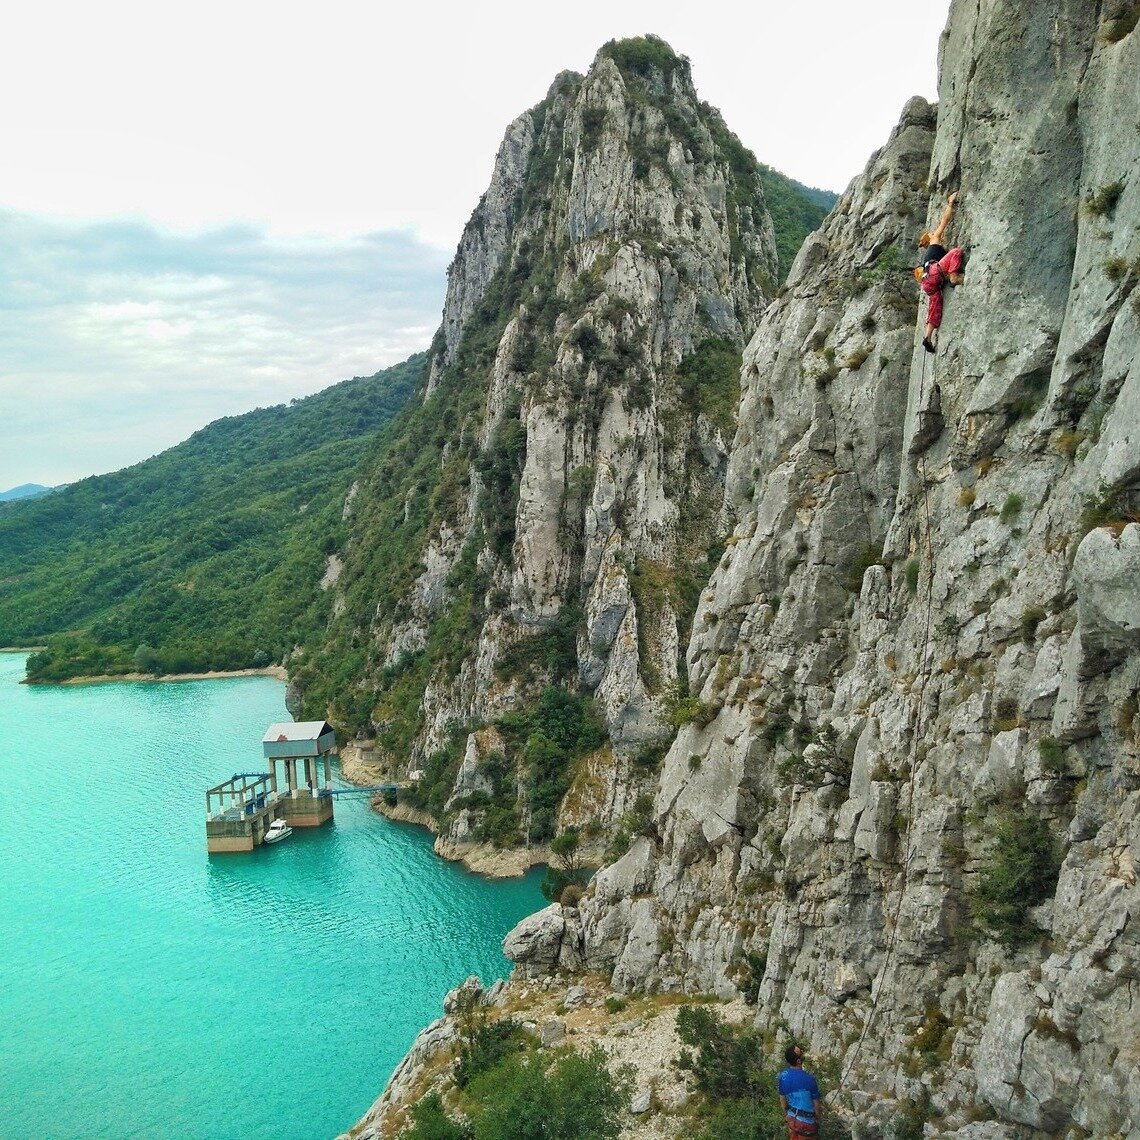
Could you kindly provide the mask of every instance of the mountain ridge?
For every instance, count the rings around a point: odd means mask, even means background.
[[[601,844],[646,787],[654,754],[671,734],[668,705],[683,663],[679,650],[704,565],[717,553],[725,432],[730,429],[740,349],[778,275],[778,263],[757,162],[693,90],[686,60],[652,38],[606,44],[586,77],[563,73],[545,100],[508,127],[490,185],[466,229],[449,272],[448,294],[422,403],[408,410],[395,452],[358,481],[331,639],[307,653],[294,672],[298,715],[328,715],[358,729],[360,747],[394,776],[423,773],[405,798],[440,821],[439,849],[544,843],[573,809]]]
[[[263,666],[281,661],[326,591],[318,585],[328,569],[326,548],[337,525],[359,448],[401,405],[425,362],[423,354],[371,378],[357,378],[302,400],[216,421],[165,453],[120,472],[79,481],[46,496],[6,504],[0,514],[0,639],[7,644],[46,643],[49,648],[29,659],[30,680],[60,680],[83,675],[180,672]]]

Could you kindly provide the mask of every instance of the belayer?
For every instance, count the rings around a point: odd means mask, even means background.
[[[778,1074],[777,1088],[787,1127],[789,1140],[802,1140],[818,1136],[822,1105],[819,1087],[815,1077],[803,1068],[803,1049],[794,1043],[785,1050],[785,1058],[788,1067]]]
[[[950,196],[938,225],[933,232],[924,232],[919,239],[922,264],[913,271],[922,291],[928,295],[928,310],[923,342],[924,349],[931,354],[935,351],[934,334],[941,324],[943,308],[942,290],[947,282],[953,286],[961,285],[964,280],[963,268],[964,262],[963,251],[958,246],[947,250],[942,244],[946,230],[951,220],[957,196],[955,191]]]

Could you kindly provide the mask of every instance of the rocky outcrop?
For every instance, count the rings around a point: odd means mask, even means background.
[[[895,132],[804,247],[744,353],[736,431],[731,439],[703,412],[687,436],[727,542],[703,586],[688,636],[671,608],[647,622],[643,591],[659,558],[676,567],[678,525],[642,417],[623,405],[621,427],[640,442],[632,465],[616,447],[592,455],[582,514],[581,571],[566,557],[551,498],[561,486],[550,474],[578,436],[544,404],[530,405],[514,567],[498,580],[516,624],[547,622],[580,583],[584,623],[575,645],[580,676],[604,709],[617,773],[660,718],[646,674],[645,631],[684,651],[684,667],[664,674],[689,690],[669,711],[677,729],[648,803],[632,812],[625,853],[599,872],[576,909],[552,907],[527,920],[506,941],[522,983],[582,970],[600,972],[617,991],[755,996],[755,1019],[839,1060],[835,1105],[867,1135],[882,1134],[902,1102],[926,1105],[933,1132],[971,1138],[1044,1134],[1115,1136],[1140,1132],[1135,986],[1140,966],[1140,575],[1140,182],[1140,57],[1136,4],[954,0],[940,50],[940,104],[910,101]],[[952,189],[961,194],[950,240],[967,249],[966,284],[949,292],[936,356],[925,354],[910,262],[916,235],[937,217]],[[619,250],[604,262],[606,288],[634,280],[665,302],[664,276]],[[606,65],[582,85],[581,131],[608,131],[620,116],[585,114],[617,81]],[[617,217],[598,203],[606,177],[576,201],[575,232],[589,243],[593,219]],[[723,313],[695,289],[682,309]],[[714,278],[735,298],[737,276]]]
[[[666,756],[646,837],[600,874],[580,908],[573,952],[624,989],[737,993],[744,977],[758,996],[757,1017],[843,1059],[842,1104],[872,1128],[892,1101],[926,1095],[944,1131],[966,1130],[979,1103],[1004,1127],[1126,1135],[1140,1128],[1136,1070],[1140,808],[1140,575],[1140,440],[1137,435],[1140,256],[1135,14],[1131,7],[1066,4],[1047,10],[1012,0],[983,6],[955,1],[942,46],[939,108],[912,100],[893,136],[806,245],[745,353],[738,429],[728,454],[725,517],[733,532],[700,600],[687,653],[692,712]],[[908,262],[915,239],[955,188],[962,194],[951,237],[969,251],[965,286],[949,293],[937,356],[924,354]],[[1002,918],[984,893],[1004,857],[1030,834],[1059,853],[1059,873]],[[513,947],[527,968],[550,962],[554,938],[541,954]]]
[[[328,715],[359,726],[369,746],[398,777],[416,773],[413,801],[440,821],[440,852],[451,855],[489,844],[530,850],[570,823],[605,835],[651,785],[665,743],[697,592],[722,529],[722,502],[741,349],[763,308],[777,269],[774,239],[755,161],[693,91],[687,62],[653,38],[606,45],[586,76],[562,74],[542,104],[513,122],[500,149],[491,185],[470,220],[449,273],[448,297],[422,404],[355,493],[351,538],[341,559],[331,653],[363,663]]]

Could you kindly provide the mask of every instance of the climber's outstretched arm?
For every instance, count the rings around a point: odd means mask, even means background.
[[[951,220],[953,213],[957,197],[957,192],[953,192],[949,197],[948,201],[938,225],[935,230],[931,233],[931,244],[938,245],[942,245],[945,232]]]

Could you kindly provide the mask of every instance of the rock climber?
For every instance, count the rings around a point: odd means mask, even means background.
[[[963,270],[964,260],[963,251],[958,246],[947,250],[942,243],[953,213],[957,197],[957,191],[950,195],[941,218],[934,231],[923,233],[919,239],[922,264],[913,271],[922,291],[928,295],[928,310],[923,342],[924,349],[931,354],[935,351],[934,336],[941,323],[943,306],[942,291],[947,282],[953,286],[961,285],[964,280]]]
[[[790,1045],[784,1053],[788,1067],[780,1072],[777,1083],[779,1098],[785,1116],[789,1140],[818,1136],[822,1106],[819,1087],[815,1077],[803,1068],[803,1049],[797,1045]]]

